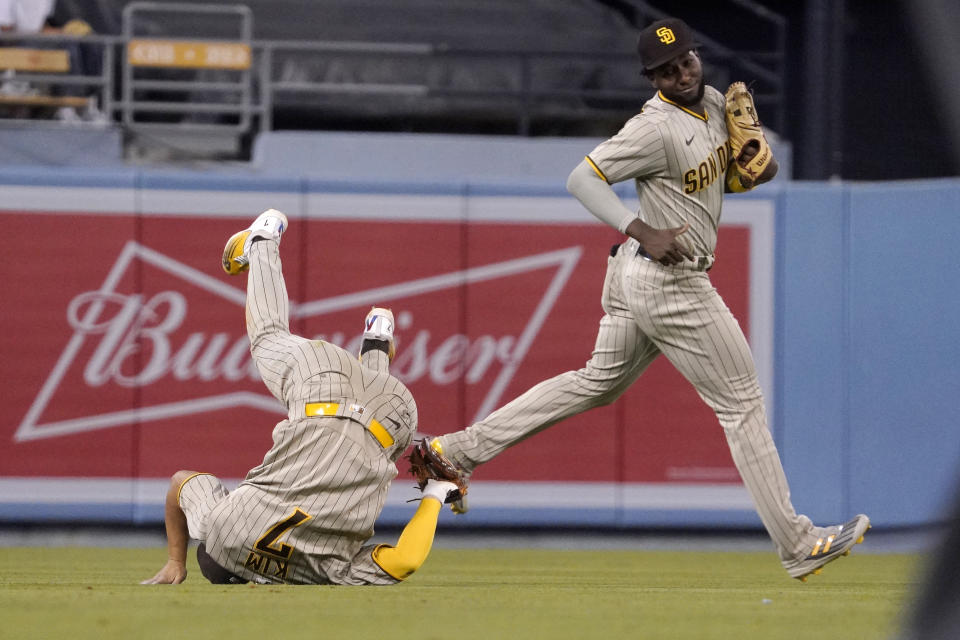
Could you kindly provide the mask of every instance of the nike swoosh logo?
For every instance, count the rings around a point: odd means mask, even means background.
[[[685,143],[688,147],[691,144],[695,137],[695,133],[690,139],[686,140],[685,139]]]

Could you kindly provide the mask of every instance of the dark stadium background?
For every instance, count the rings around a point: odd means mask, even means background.
[[[793,142],[795,179],[883,180],[957,175],[960,168],[947,131],[946,90],[933,91],[934,83],[944,83],[944,77],[925,62],[910,22],[919,10],[937,5],[939,0],[917,2],[856,0],[825,1],[764,0],[751,3],[775,11],[787,19],[786,124],[780,135]],[[635,0],[591,0],[639,25],[644,23],[638,7],[645,6],[684,18],[696,29],[735,50],[748,51],[770,43],[771,30],[740,9],[742,0],[646,3]],[[503,133],[496,123],[469,122],[457,117],[419,121],[384,114],[376,119],[318,118],[314,109],[280,109],[274,125],[279,129],[399,130],[456,133]],[[271,3],[256,0],[248,3],[254,11],[254,39],[336,39],[338,33],[356,33],[356,28],[325,20],[321,26],[295,15],[300,7],[307,15],[315,15],[318,3],[275,0]],[[119,33],[121,10],[130,0],[60,0],[61,10],[85,17],[99,34]],[[366,24],[367,33],[382,41],[403,40],[404,25],[377,23],[376,16],[358,12],[352,17]],[[528,25],[531,38],[536,38],[537,25]],[[627,45],[619,41],[611,46],[621,52]],[[235,4],[224,0],[211,0],[220,4]]]

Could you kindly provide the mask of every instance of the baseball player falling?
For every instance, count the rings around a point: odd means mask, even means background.
[[[267,388],[286,405],[289,414],[273,430],[273,447],[232,493],[228,493],[219,479],[210,474],[180,471],[173,475],[164,507],[169,559],[156,575],[142,584],[179,584],[185,579],[188,536],[201,541],[196,554],[203,575],[213,583],[366,584],[393,584],[408,577],[421,566],[430,551],[442,502],[460,497],[466,486],[455,473],[443,481],[420,469],[423,499],[395,546],[367,544],[397,469],[394,463],[409,444],[417,426],[417,407],[409,390],[387,371],[395,352],[393,313],[376,307],[366,316],[360,359],[329,343],[290,334],[287,295],[279,254],[279,242],[289,223],[280,211],[266,210],[249,228],[230,237],[223,254],[223,268],[232,275],[248,269],[246,323],[254,361]],[[423,465],[423,455],[437,457],[422,441],[410,463]]]
[[[794,510],[782,465],[767,425],[762,394],[751,353],[740,326],[710,282],[707,272],[712,266],[724,191],[743,192],[773,178],[778,170],[756,116],[752,97],[741,82],[732,84],[726,96],[704,83],[701,62],[692,31],[682,20],[668,19],[655,22],[641,32],[638,46],[644,73],[658,91],[614,137],[600,144],[570,173],[567,189],[596,217],[629,237],[611,250],[601,300],[604,312],[593,353],[585,367],[542,382],[480,422],[460,431],[440,436],[430,443],[468,473],[509,447],[570,416],[615,401],[661,353],[691,382],[722,424],[734,462],[789,576],[803,580],[859,543],[871,523],[863,514],[842,525],[818,527]],[[641,207],[638,214],[626,208],[609,185],[628,179],[634,179]],[[466,510],[462,501],[453,503],[454,512]]]

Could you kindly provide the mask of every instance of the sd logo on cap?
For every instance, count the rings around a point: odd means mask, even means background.
[[[700,43],[696,41],[693,32],[685,22],[675,17],[657,21],[646,27],[640,34],[638,42],[638,50],[644,70],[649,71],[690,50],[699,47]]]

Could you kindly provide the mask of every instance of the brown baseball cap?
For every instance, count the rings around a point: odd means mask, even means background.
[[[690,50],[699,47],[700,43],[696,41],[693,31],[684,21],[677,18],[669,18],[651,23],[640,33],[638,43],[638,50],[643,68],[649,71]]]

